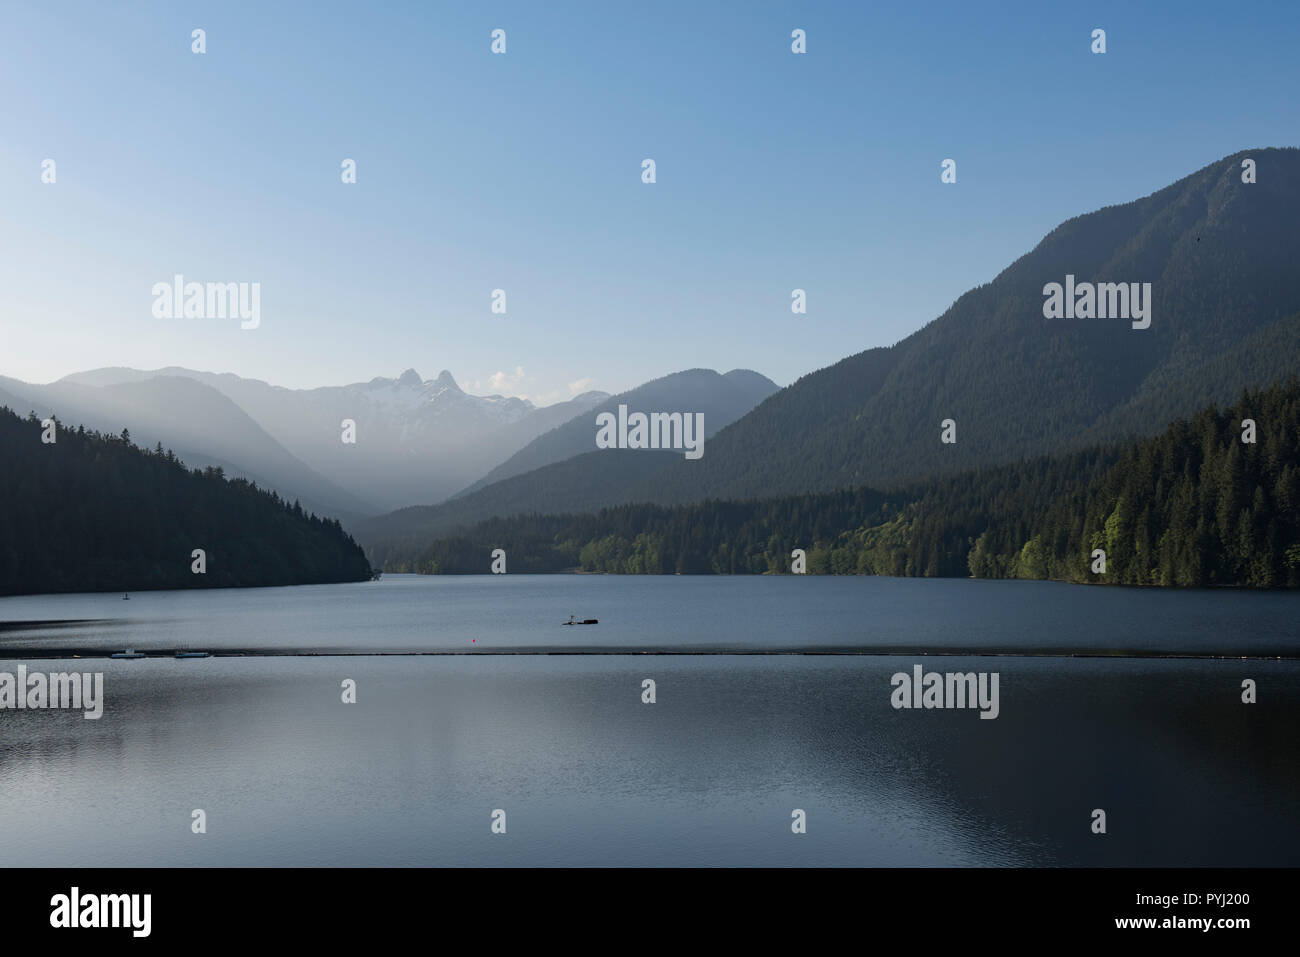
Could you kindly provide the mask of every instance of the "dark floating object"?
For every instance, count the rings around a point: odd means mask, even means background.
[[[110,654],[110,658],[117,659],[135,659],[148,657],[144,653],[136,652],[133,648],[128,648],[123,652],[118,652]]]
[[[129,594],[125,593],[122,597],[122,600],[130,600],[130,598]]]
[[[576,620],[571,614],[569,621],[562,623],[564,625],[593,625],[598,623],[597,619]]]
[[[211,657],[211,653],[203,651],[177,651],[175,654],[175,658],[179,659],[198,658],[204,658]]]

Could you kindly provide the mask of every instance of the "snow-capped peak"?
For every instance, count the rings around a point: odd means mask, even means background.
[[[457,393],[463,392],[460,388],[449,371],[444,369],[438,375],[434,382],[439,387],[451,390]]]

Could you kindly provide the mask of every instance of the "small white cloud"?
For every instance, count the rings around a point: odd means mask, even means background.
[[[493,373],[489,378],[490,387],[499,392],[509,390],[523,381],[525,374],[522,366],[517,366],[513,374],[501,371]]]
[[[527,375],[522,366],[516,366],[513,372],[499,371],[490,374],[485,381],[481,379],[468,380],[463,384],[471,394],[496,394],[530,401],[539,407],[566,401],[591,389],[595,379],[591,377],[583,377],[550,391],[539,391],[540,384],[535,377]]]

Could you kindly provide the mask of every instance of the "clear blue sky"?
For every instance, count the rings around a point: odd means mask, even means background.
[[[0,11],[1,340],[0,373],[37,382],[102,365],[182,365],[306,387],[448,368],[472,392],[502,391],[549,403],[585,386],[616,392],[683,367],[756,368],[781,384],[868,347],[891,344],[937,316],[966,289],[987,281],[1068,217],[1145,195],[1237,149],[1300,144],[1300,3],[663,3],[392,4],[183,3],[10,3]],[[244,332],[232,321],[154,319],[150,287],[178,272],[192,280],[261,282],[261,328]],[[807,289],[808,315],[790,314],[790,289]],[[489,313],[490,290],[507,291],[508,315]],[[807,30],[808,54],[790,53],[790,31]],[[342,159],[358,161],[358,184],[340,183]],[[940,162],[957,160],[957,184],[940,184]],[[489,34],[507,30],[507,54],[491,55]],[[641,184],[641,160],[656,159],[658,183]],[[1108,53],[1090,53],[1090,32],[1106,29]],[[207,54],[190,53],[193,28],[207,30]],[[57,184],[40,183],[43,159],[57,161]]]

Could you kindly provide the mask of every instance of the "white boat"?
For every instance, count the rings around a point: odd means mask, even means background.
[[[118,659],[135,659],[148,657],[143,653],[137,652],[131,648],[127,648],[124,652],[112,653],[109,658]]]

